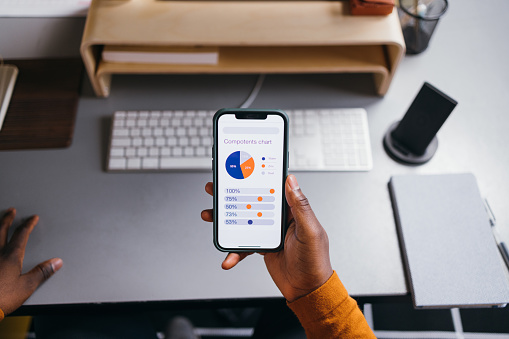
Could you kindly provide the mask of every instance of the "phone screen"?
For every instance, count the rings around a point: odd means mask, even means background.
[[[250,111],[217,112],[215,122],[215,204],[215,244],[221,250],[276,250],[282,247],[284,234],[285,217],[284,212],[284,182],[286,177],[287,157],[287,119],[285,114],[279,111]]]

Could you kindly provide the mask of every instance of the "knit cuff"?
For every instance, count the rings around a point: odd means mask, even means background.
[[[287,303],[292,310],[303,324],[313,322],[326,317],[331,311],[335,309],[348,298],[348,293],[347,291],[341,282],[336,272],[334,271],[331,277],[324,284],[314,291],[292,302]]]

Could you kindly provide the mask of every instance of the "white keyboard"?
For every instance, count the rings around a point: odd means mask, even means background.
[[[114,113],[107,165],[107,171],[138,171],[211,170],[211,159],[213,143],[212,136],[212,118],[215,111],[174,110],[176,111],[119,111]],[[360,108],[347,109],[321,109],[285,110],[290,119],[290,162],[289,167],[291,171],[369,171],[372,167],[372,160],[367,115],[365,110]]]
[[[86,16],[91,2],[91,0],[0,0],[0,17],[63,17]]]

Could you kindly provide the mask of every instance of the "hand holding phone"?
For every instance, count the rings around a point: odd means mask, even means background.
[[[329,245],[327,233],[317,219],[307,199],[300,188],[294,175],[289,175],[286,180],[285,187],[285,194],[288,204],[287,223],[288,227],[285,240],[285,246],[283,250],[275,253],[263,253],[266,266],[273,280],[285,298],[291,302],[315,290],[326,282],[333,273],[329,255]],[[222,263],[223,269],[231,269],[247,256],[253,253],[245,252],[238,253],[230,252]],[[209,222],[213,221],[213,210],[202,210],[202,219]],[[213,185],[210,181],[205,187],[206,193],[213,194]]]

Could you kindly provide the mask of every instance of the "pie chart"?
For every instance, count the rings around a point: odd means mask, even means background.
[[[254,160],[251,155],[246,152],[242,151],[236,151],[231,153],[226,160],[226,170],[230,176],[236,179],[244,179],[248,177],[253,173],[255,165]]]

